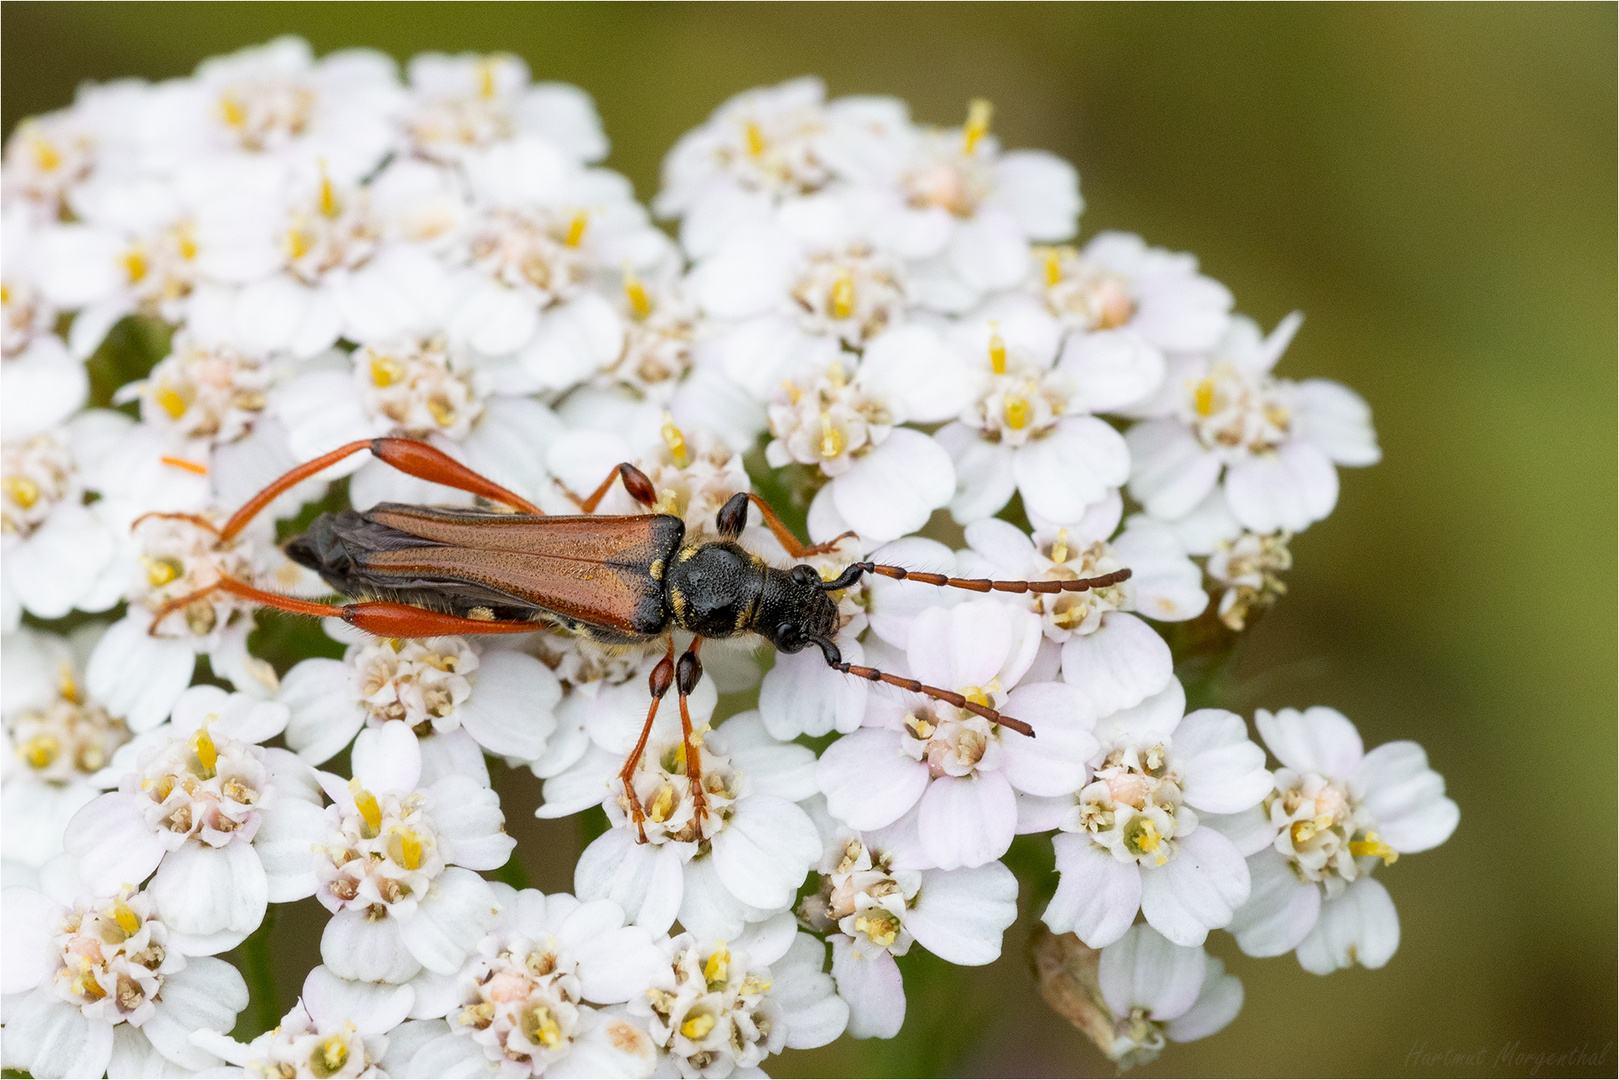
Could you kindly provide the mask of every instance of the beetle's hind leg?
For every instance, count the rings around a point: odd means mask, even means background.
[[[671,636],[666,655],[654,668],[649,678],[651,701],[638,741],[618,775],[623,787],[628,810],[638,833],[639,843],[646,843],[645,812],[634,786],[634,777],[645,751],[661,701],[675,681],[674,644]],[[683,694],[681,700],[683,718],[685,714]]]

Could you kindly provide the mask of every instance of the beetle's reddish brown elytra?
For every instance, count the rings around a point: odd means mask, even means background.
[[[253,497],[216,532],[228,541],[283,491],[363,449],[409,475],[469,492],[511,508],[512,512],[382,503],[364,512],[326,513],[285,546],[288,557],[314,570],[337,592],[358,601],[340,606],[288,598],[230,578],[165,604],[152,623],[218,589],[270,607],[313,616],[335,616],[368,633],[395,638],[530,632],[550,625],[608,644],[644,643],[664,636],[668,649],[650,675],[651,703],[638,741],[620,773],[631,816],[640,830],[645,817],[632,783],[661,701],[672,686],[677,689],[685,754],[698,820],[707,812],[687,700],[702,674],[698,653],[703,639],[757,634],[789,654],[815,645],[830,667],[937,699],[1033,737],[1031,726],[954,692],[844,661],[834,640],[840,621],[833,595],[869,574],[979,592],[1078,592],[1117,584],[1131,576],[1128,568],[1095,578],[1054,581],[999,581],[957,578],[866,561],[856,562],[828,582],[810,565],[776,568],[738,544],[751,501],[792,558],[826,552],[832,545],[803,546],[759,496],[739,492],[717,513],[718,540],[687,541],[683,519],[673,515],[593,516],[592,512],[616,480],[649,509],[656,501],[651,482],[631,464],[620,464],[580,506],[581,516],[552,516],[428,445],[399,437],[352,442],[290,471]],[[695,639],[676,663],[672,630],[689,631]],[[184,517],[212,529],[206,519],[190,515],[150,515]]]

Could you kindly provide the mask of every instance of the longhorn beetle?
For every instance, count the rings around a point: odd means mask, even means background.
[[[668,513],[593,517],[592,512],[617,479],[634,499],[650,508],[657,501],[651,481],[630,463],[619,464],[580,506],[582,516],[552,516],[429,445],[402,437],[352,442],[287,472],[245,503],[220,529],[196,515],[146,515],[186,518],[229,541],[282,492],[363,449],[409,475],[465,491],[510,508],[511,512],[384,503],[363,512],[324,513],[284,547],[289,558],[316,571],[336,592],[359,601],[338,606],[289,598],[228,577],[168,603],[154,617],[152,632],[165,616],[219,589],[280,611],[336,617],[366,632],[391,638],[530,632],[548,625],[610,645],[667,639],[666,653],[650,674],[651,703],[638,741],[618,776],[644,843],[644,813],[632,782],[662,700],[673,685],[677,690],[684,750],[698,822],[707,810],[687,700],[702,675],[698,653],[703,639],[757,634],[789,654],[814,645],[835,670],[937,699],[1033,737],[1031,726],[954,692],[844,661],[834,640],[839,616],[831,594],[854,585],[866,574],[979,592],[1046,593],[1086,591],[1127,580],[1129,568],[1087,579],[1028,581],[964,579],[865,561],[855,562],[829,581],[807,564],[779,570],[737,544],[751,502],[792,558],[826,552],[832,545],[803,546],[760,496],[738,492],[717,513],[718,540],[686,540],[684,520]],[[694,639],[676,663],[674,629],[689,631]]]

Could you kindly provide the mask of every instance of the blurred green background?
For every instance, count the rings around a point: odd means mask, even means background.
[[[1370,399],[1386,457],[1378,468],[1346,472],[1338,512],[1296,541],[1292,592],[1245,644],[1233,709],[1333,703],[1359,723],[1369,745],[1407,736],[1423,742],[1464,814],[1446,846],[1379,872],[1400,907],[1404,941],[1387,969],[1314,978],[1289,959],[1248,961],[1219,933],[1210,947],[1246,980],[1248,1007],[1221,1036],[1170,1051],[1138,1074],[1527,1074],[1537,1055],[1587,1050],[1587,1062],[1542,1062],[1539,1075],[1615,1074],[1615,684],[1616,10],[1614,6],[816,5],[4,4],[0,51],[5,131],[23,115],[67,104],[81,79],[181,76],[206,56],[294,31],[322,50],[367,44],[403,57],[420,50],[510,50],[526,57],[538,77],[572,81],[595,95],[615,148],[609,161],[650,198],[663,150],[732,92],[806,72],[823,75],[832,91],[900,94],[923,121],[959,123],[969,97],[990,97],[1004,142],[1052,149],[1078,164],[1088,205],[1081,231],[1127,227],[1162,245],[1194,251],[1264,325],[1299,307],[1309,316],[1280,373],[1341,379]],[[906,1035],[892,1046],[851,1042],[770,1062],[773,1074],[1112,1075],[1113,1067],[1039,1001],[1022,955],[1027,911],[999,964],[914,995]],[[538,792],[508,776],[508,810],[532,879],[545,889],[567,888],[574,839],[525,818]]]

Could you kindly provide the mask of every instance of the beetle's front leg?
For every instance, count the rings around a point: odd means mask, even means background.
[[[638,833],[638,842],[646,844],[645,813],[634,785],[634,776],[646,748],[661,701],[675,680],[674,644],[671,636],[665,657],[655,666],[649,678],[651,701],[639,738],[618,776],[623,785],[628,808]]]
[[[682,750],[693,802],[693,819],[697,837],[701,839],[703,823],[707,815],[706,792],[703,785],[699,743],[695,742],[687,698],[694,692],[703,671],[697,655],[702,639],[694,638],[690,647],[681,657],[677,669],[678,702],[682,724]]]

